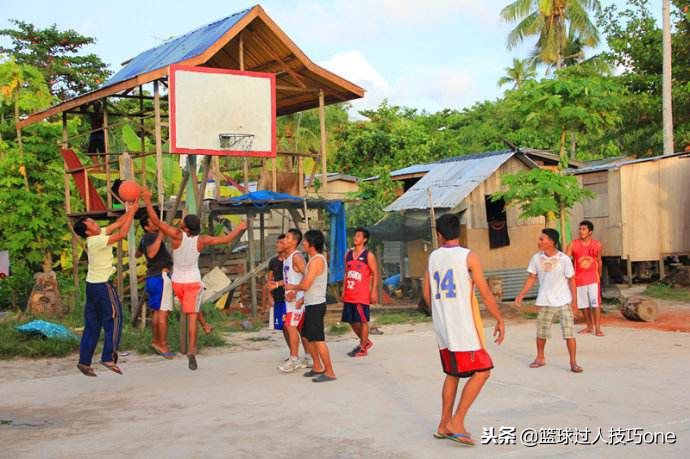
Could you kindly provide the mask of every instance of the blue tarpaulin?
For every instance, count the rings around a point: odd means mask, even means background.
[[[330,215],[330,245],[328,282],[333,283],[343,281],[345,272],[344,259],[347,249],[346,216],[344,203],[340,201],[334,201],[327,204],[326,208]]]
[[[246,203],[251,203],[258,207],[261,207],[276,201],[294,201],[299,202],[303,201],[303,198],[298,197],[283,193],[262,190],[260,191],[251,192],[243,195],[231,198],[225,201],[233,205],[240,205]]]
[[[48,338],[52,338],[62,340],[74,340],[78,339],[71,331],[62,325],[42,320],[34,320],[23,325],[15,327],[20,332],[30,334],[39,334]]]

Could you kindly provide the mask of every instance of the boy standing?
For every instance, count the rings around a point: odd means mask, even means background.
[[[602,271],[602,247],[600,242],[592,237],[594,227],[592,221],[584,220],[579,224],[579,239],[574,240],[566,249],[566,254],[573,258],[575,269],[575,281],[577,292],[577,306],[583,313],[586,320],[586,327],[577,333],[584,334],[595,332],[596,336],[604,336],[601,326],[600,300],[601,296],[600,279]]]
[[[474,441],[464,425],[466,414],[488,379],[494,364],[485,349],[483,329],[478,304],[473,292],[476,285],[488,310],[497,321],[494,330],[495,342],[500,345],[505,337],[504,323],[495,300],[485,280],[480,261],[476,254],[459,245],[460,221],[456,215],[446,214],[437,219],[436,228],[441,246],[430,254],[424,281],[424,299],[431,307],[433,324],[439,348],[443,371],[446,375],[442,392],[442,408],[441,419],[434,437],[446,438],[467,446],[474,446]],[[460,378],[469,378],[463,389],[455,414],[452,413]]]
[[[532,287],[538,276],[539,288],[536,305],[540,308],[537,319],[537,355],[535,359],[528,367],[533,368],[538,368],[545,365],[545,357],[544,352],[546,341],[550,338],[553,320],[555,316],[560,316],[562,336],[566,343],[569,354],[571,371],[578,374],[584,370],[576,363],[576,341],[574,335],[574,315],[577,311],[574,269],[570,258],[559,250],[559,234],[555,229],[545,228],[539,238],[538,245],[540,251],[533,256],[527,269],[529,275],[520,293],[514,301],[521,307],[524,296]]]
[[[353,248],[348,251],[345,257],[346,274],[344,284],[342,322],[349,323],[360,341],[358,346],[347,354],[352,357],[363,357],[368,355],[368,351],[374,344],[369,338],[370,304],[378,303],[377,291],[378,277],[378,269],[375,257],[368,249],[367,245],[370,233],[364,228],[356,228],[353,240]]]
[[[138,205],[130,202],[126,204],[128,210],[109,226],[102,228],[91,218],[81,217],[74,224],[75,233],[86,240],[86,249],[88,257],[88,269],[86,279],[86,303],[84,311],[84,320],[85,324],[80,344],[80,352],[78,368],[84,375],[92,377],[97,376],[91,365],[94,352],[99,339],[101,327],[105,332],[102,354],[100,363],[112,371],[122,375],[121,369],[117,366],[118,356],[117,351],[120,339],[123,319],[119,297],[109,280],[115,269],[113,265],[113,245],[119,241],[125,239]]]

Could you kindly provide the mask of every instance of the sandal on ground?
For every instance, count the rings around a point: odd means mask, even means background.
[[[446,439],[447,436],[444,434],[437,431],[435,433],[434,431],[433,437],[436,439]]]
[[[312,378],[323,374],[326,372],[324,371],[319,372],[312,370],[306,372],[302,375],[305,377],[312,377]]]
[[[603,331],[600,330],[595,333],[595,336],[600,337],[606,336],[605,335],[603,332]]]
[[[82,364],[78,364],[77,367],[85,376],[93,377],[97,376],[95,372],[91,366],[90,365]]]
[[[160,354],[163,357],[168,360],[170,360],[174,358],[176,354],[175,352],[171,351],[169,352],[164,352]]]
[[[353,357],[361,350],[361,346],[359,345],[357,345],[357,346],[347,353],[347,354],[349,357]]]
[[[531,368],[537,368],[545,366],[545,362],[540,362],[536,360],[529,364],[530,369]]]
[[[188,366],[190,370],[197,370],[198,366],[195,356],[196,355],[188,355]]]
[[[151,343],[149,346],[155,353],[162,356],[164,354],[162,350],[157,346],[155,344]]]
[[[580,373],[584,371],[584,369],[578,365],[573,365],[575,366],[571,366],[571,371],[575,373]]]
[[[101,361],[100,364],[112,371],[118,374],[122,375],[123,373],[121,369],[113,362],[105,362]]]
[[[324,373],[312,379],[313,382],[317,383],[334,381],[338,378],[329,376]]]
[[[475,446],[475,442],[474,442],[469,434],[452,433],[444,437],[448,439],[458,443],[464,446]]]

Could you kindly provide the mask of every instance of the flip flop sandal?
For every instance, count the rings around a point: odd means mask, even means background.
[[[316,372],[316,371],[311,370],[309,371],[304,373],[303,376],[306,377],[312,377],[312,378],[323,374],[326,372],[324,371],[320,372]]]
[[[156,346],[152,344],[150,344],[149,347],[157,354],[163,356],[163,351]]]
[[[571,367],[571,372],[577,373],[581,373],[585,370],[583,368],[578,365]]]
[[[470,447],[475,446],[475,442],[472,439],[469,434],[461,434],[457,433],[457,434],[453,433],[446,436],[445,438],[460,444],[464,446],[468,446]]]
[[[123,375],[123,373],[121,369],[114,363],[110,364],[108,364],[104,362],[100,362],[102,366],[103,366],[114,372],[118,374]]]
[[[447,436],[446,435],[441,433],[437,431],[435,433],[434,431],[433,437],[436,439],[446,439]]]
[[[176,354],[177,353],[170,351],[172,352],[166,352],[159,354],[163,357],[168,360],[170,360],[174,358]]]
[[[328,376],[324,373],[312,379],[313,382],[317,383],[334,381],[338,378]]]
[[[545,366],[545,362],[540,362],[534,361],[528,365],[530,366],[528,367],[533,368],[537,368]]]
[[[78,364],[77,367],[85,376],[94,377],[98,376],[97,375],[91,366],[83,364]]]

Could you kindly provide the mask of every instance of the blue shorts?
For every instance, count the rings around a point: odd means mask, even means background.
[[[370,320],[370,306],[365,304],[348,303],[344,303],[341,321],[348,323],[368,323]]]
[[[283,330],[284,324],[284,320],[286,313],[286,304],[283,300],[282,302],[275,302],[273,307],[274,311],[273,328],[276,330]]]
[[[168,273],[164,272],[159,275],[146,277],[145,290],[148,296],[147,305],[152,310],[171,311],[173,304],[173,297],[172,284]]]

